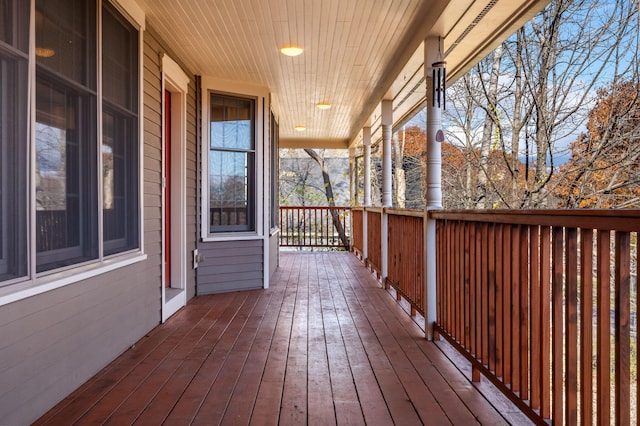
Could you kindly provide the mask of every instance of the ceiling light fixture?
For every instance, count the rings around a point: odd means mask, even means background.
[[[55,51],[54,50],[50,48],[36,47],[35,52],[36,56],[44,58],[49,58],[55,55]]]
[[[297,125],[293,128],[297,131],[304,131],[306,130],[306,126],[302,125]]]
[[[282,47],[281,47],[280,51],[285,55],[290,56],[297,56],[303,53],[303,48],[299,46],[293,45],[286,45]]]
[[[324,110],[329,109],[331,108],[331,104],[328,102],[324,102],[324,101],[316,104],[316,107],[319,109]]]

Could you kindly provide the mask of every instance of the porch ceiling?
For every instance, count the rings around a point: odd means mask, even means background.
[[[380,99],[394,99],[394,119],[400,119],[424,100],[424,84],[419,85],[415,95],[410,95],[421,75],[423,58],[422,42],[428,35],[442,35],[450,82],[455,80],[544,6],[550,0],[430,0],[226,0],[205,2],[200,0],[137,0],[147,14],[148,22],[188,67],[196,74],[262,85],[269,88],[278,110],[282,147],[346,147],[357,139],[362,126],[374,124]],[[286,57],[278,49],[287,43],[304,47],[304,53],[296,57]],[[330,110],[320,110],[314,106],[323,101],[332,103]],[[295,125],[307,126],[304,132],[295,131]]]

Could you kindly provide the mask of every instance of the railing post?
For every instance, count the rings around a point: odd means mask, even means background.
[[[441,143],[444,138],[442,129],[441,110],[445,103],[435,102],[433,89],[432,64],[441,60],[443,48],[441,37],[430,37],[425,40],[425,47],[424,62],[425,70],[427,106],[427,126],[426,133],[427,139],[426,160],[427,166],[426,189],[426,208],[424,220],[424,253],[425,259],[424,263],[425,291],[425,322],[426,338],[431,341],[434,337],[433,326],[437,319],[436,312],[437,307],[436,300],[437,296],[436,289],[437,278],[436,261],[436,221],[429,216],[429,210],[442,209],[441,174]]]
[[[364,165],[364,169],[363,173],[364,175],[363,192],[364,190],[363,197],[364,197],[363,204],[364,207],[371,207],[371,183],[370,179],[371,175],[371,127],[363,127],[363,136],[364,156],[363,161]]]
[[[392,166],[391,149],[392,127],[393,122],[392,111],[392,100],[383,100],[381,103],[382,114],[381,118],[382,128],[383,158],[382,159],[383,175],[382,202],[383,206],[381,217],[381,275],[382,283],[385,284],[388,276],[388,214],[385,208],[389,208],[393,206],[392,193]]]
[[[370,168],[371,160],[370,162],[371,152],[371,127],[363,127],[364,165],[364,205],[362,222],[363,228],[363,258],[365,262],[368,257],[368,224],[367,215],[368,217],[367,207],[371,207],[371,185],[370,178],[371,172]]]

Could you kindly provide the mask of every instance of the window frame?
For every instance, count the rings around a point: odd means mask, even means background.
[[[6,72],[12,81],[0,82],[0,93],[9,93],[6,100],[0,99],[0,138],[12,138],[13,142],[0,144],[0,280],[0,285],[7,285],[25,279],[29,273],[28,221],[29,178],[26,166],[22,168],[23,173],[9,172],[9,163],[26,165],[29,158],[29,147],[19,143],[20,140],[27,140],[29,136],[29,112],[30,104],[27,97],[29,83],[28,70],[29,66],[28,52],[24,50],[25,42],[22,32],[12,30],[13,40],[0,40],[0,72]],[[26,14],[25,5],[15,0],[12,5],[16,12],[11,19],[13,27],[18,25],[18,14]],[[3,213],[4,204],[17,206],[8,214]],[[18,107],[12,107],[20,99],[23,103]],[[6,89],[1,86],[6,85]]]
[[[269,175],[270,181],[270,220],[269,224],[270,228],[270,234],[272,235],[280,229],[279,200],[280,189],[279,176],[280,171],[279,154],[279,122],[275,113],[272,109],[270,112],[270,152]]]
[[[243,83],[203,76],[201,80],[201,105],[202,117],[200,121],[202,138],[201,139],[200,176],[201,180],[200,191],[200,238],[201,242],[249,240],[263,239],[265,230],[269,226],[268,214],[265,210],[265,206],[268,188],[265,187],[265,179],[269,178],[264,175],[269,158],[265,158],[265,148],[269,135],[269,121],[268,117],[269,105],[269,92],[267,88],[249,83]],[[243,98],[255,98],[255,153],[254,160],[256,164],[255,171],[255,203],[253,208],[255,213],[255,231],[241,231],[209,232],[209,181],[210,111],[209,92]]]
[[[89,209],[97,211],[98,229],[97,237],[99,256],[95,259],[36,273],[35,190],[35,121],[36,99],[35,90],[36,74],[35,43],[31,42],[28,51],[23,55],[30,59],[26,65],[30,92],[27,109],[29,118],[26,129],[29,151],[25,163],[27,174],[26,218],[27,236],[24,241],[27,247],[27,274],[14,279],[10,278],[0,282],[0,306],[40,294],[81,281],[146,260],[147,256],[144,252],[144,181],[143,177],[144,163],[144,135],[143,131],[144,115],[144,47],[145,13],[133,0],[95,0],[95,16],[89,17],[89,26],[95,22],[96,36],[94,40],[96,47],[96,77],[94,89],[97,94],[95,114],[90,118],[95,121],[96,143],[96,170],[91,172],[98,184],[94,204]],[[105,255],[103,248],[102,209],[102,162],[101,158],[102,140],[102,19],[103,7],[111,7],[123,21],[129,22],[137,33],[137,44],[134,49],[137,60],[137,92],[133,95],[138,109],[135,134],[136,146],[135,175],[130,183],[137,187],[137,246],[111,255]],[[31,4],[29,14],[30,38],[34,38],[35,14],[35,2],[25,2]],[[8,45],[0,40],[0,45]]]
[[[255,205],[257,196],[256,180],[257,160],[257,103],[258,101],[256,97],[239,95],[210,90],[208,93],[209,104],[208,125],[209,130],[208,137],[209,142],[207,154],[209,158],[207,165],[207,176],[211,176],[211,171],[210,167],[212,159],[211,157],[213,152],[229,154],[244,154],[246,162],[246,170],[244,176],[246,180],[247,204],[246,209],[247,215],[245,224],[212,225],[212,213],[211,200],[210,196],[211,192],[211,181],[208,182],[208,191],[209,197],[207,205],[208,209],[207,223],[209,228],[209,234],[218,235],[222,233],[235,232],[256,232],[256,226],[257,218]],[[249,101],[251,110],[250,112],[251,130],[251,146],[248,148],[243,148],[215,146],[211,132],[211,105],[214,95],[229,100],[234,100]]]

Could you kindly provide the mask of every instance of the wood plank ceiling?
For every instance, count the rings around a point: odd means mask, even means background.
[[[515,1],[511,0],[327,0],[137,0],[147,15],[148,23],[195,74],[268,86],[277,105],[282,143],[286,146],[315,147],[346,147],[357,139],[362,126],[373,124],[377,115],[376,110],[381,99],[394,99],[394,118],[400,118],[422,101],[425,89],[418,84],[418,90],[412,97],[411,92],[421,77],[423,55],[421,43],[427,35],[442,35],[451,80],[459,77],[550,0]],[[304,47],[303,55],[295,57],[283,56],[278,49],[288,43]],[[318,102],[328,102],[333,106],[326,111],[314,107]],[[293,130],[296,125],[306,125],[304,133]]]

